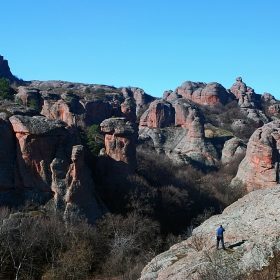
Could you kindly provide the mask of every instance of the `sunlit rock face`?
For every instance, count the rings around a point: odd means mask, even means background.
[[[73,132],[69,128],[65,122],[40,116],[31,117],[18,115],[9,117],[15,137],[15,142],[16,151],[15,164],[18,168],[18,177],[17,184],[14,183],[14,188],[20,189],[24,192],[28,191],[35,194],[39,193],[48,198],[47,207],[53,210],[58,209],[64,212],[65,218],[71,224],[80,217],[85,217],[89,222],[93,223],[105,213],[106,209],[101,202],[97,203],[94,183],[91,177],[91,173],[84,161],[84,149],[82,145],[77,145]]]
[[[220,279],[237,279],[237,275],[242,279],[247,279],[246,277],[256,270],[262,271],[262,269],[269,265],[275,249],[280,249],[279,239],[280,225],[280,205],[279,201],[280,197],[280,184],[270,188],[254,191],[240,199],[224,210],[222,214],[213,216],[194,230],[192,236],[185,241],[172,246],[169,250],[155,257],[143,270],[141,276],[141,280],[166,279],[188,280],[209,279],[207,276],[219,275]],[[227,250],[216,250],[216,244],[215,236],[216,230],[221,224],[225,228],[224,239]]]
[[[105,133],[105,145],[106,153],[108,161],[109,170],[121,176],[125,176],[134,174],[136,165],[136,149],[135,142],[137,138],[137,133],[133,124],[129,122],[124,118],[111,118],[103,121],[100,125],[101,131]]]
[[[267,188],[279,183],[279,166],[280,156],[279,152],[280,146],[280,120],[275,120],[257,129],[253,134],[248,142],[246,155],[240,164],[238,170],[236,177],[232,180],[231,185],[234,189],[242,186],[246,187],[247,193],[255,189],[263,188]]]
[[[183,97],[199,104],[212,106],[217,103],[225,104],[227,102],[228,98],[228,93],[224,87],[221,84],[214,82],[208,84],[196,82],[192,82],[188,81],[183,83],[180,87],[179,87],[174,91],[176,92]]]

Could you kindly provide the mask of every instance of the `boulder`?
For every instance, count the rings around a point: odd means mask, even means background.
[[[222,164],[227,164],[233,161],[240,156],[246,155],[245,154],[247,146],[245,142],[242,140],[236,137],[233,138],[225,142],[222,152],[222,155],[221,160]]]
[[[173,245],[169,250],[155,257],[143,270],[141,274],[141,280],[166,279],[187,280],[210,279],[245,279],[256,270],[262,272],[264,267],[269,266],[275,250],[280,250],[279,236],[280,228],[280,185],[269,188],[255,191],[245,196],[225,209],[222,214],[213,216],[194,230],[191,237],[181,243]],[[216,242],[215,237],[216,229],[222,224],[225,229],[224,235],[226,250],[216,250],[215,245]]]
[[[279,162],[280,156],[279,152],[280,146],[280,120],[275,120],[259,128],[254,132],[249,140],[245,157],[240,164],[238,170],[236,177],[231,181],[231,187],[235,188],[244,185],[248,193],[249,192],[255,189],[263,188],[267,188],[276,184],[279,183]]]

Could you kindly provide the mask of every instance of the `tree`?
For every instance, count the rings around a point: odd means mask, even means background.
[[[6,99],[13,100],[13,96],[16,92],[9,84],[8,80],[4,79],[6,78],[1,78],[0,81],[0,96],[4,99]]]
[[[97,125],[92,125],[89,129],[87,135],[87,143],[90,150],[93,155],[97,156],[99,155],[99,151],[104,147],[104,140],[102,135],[101,134],[100,127]]]
[[[33,98],[28,102],[28,106],[33,109],[35,110],[39,110],[39,106],[37,101]]]
[[[88,87],[86,87],[84,91],[86,93],[90,93],[90,88]]]

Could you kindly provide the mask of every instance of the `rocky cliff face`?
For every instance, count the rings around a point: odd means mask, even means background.
[[[83,152],[83,146],[77,144],[72,130],[63,121],[51,119],[41,116],[36,116],[32,117],[20,115],[13,115],[8,120],[4,118],[0,119],[1,129],[2,133],[0,138],[2,143],[0,151],[2,156],[0,161],[1,169],[0,176],[2,179],[0,185],[0,198],[2,205],[19,204],[24,203],[24,201],[32,198],[33,202],[44,204],[48,208],[52,210],[58,209],[64,212],[65,217],[67,221],[72,222],[79,217],[84,216],[92,223],[103,214],[106,212],[106,208],[98,198],[95,192],[95,187],[88,168],[84,163]]]
[[[279,119],[269,123],[256,130],[251,137],[248,144],[246,155],[242,162],[240,163],[236,177],[232,180],[231,187],[236,188],[242,184],[246,189],[249,192],[255,189],[266,188],[274,185],[279,183],[279,168],[280,156],[279,152],[280,130],[280,123]]]
[[[137,134],[135,128],[131,122],[126,122],[125,118],[112,118],[104,120],[100,125],[101,127],[101,131],[105,133],[105,146],[107,158],[107,168],[114,174],[118,177],[123,178],[128,175],[133,175],[135,171],[136,165],[136,147],[135,143],[137,138]]]
[[[187,99],[191,100],[196,103],[204,105],[209,105],[211,106],[219,102],[223,104],[227,102],[228,98],[228,94],[226,90],[221,84],[214,82],[208,84],[195,82],[186,81],[188,82],[184,82],[181,86],[176,89],[175,90],[176,93]]]
[[[145,141],[149,139],[152,139],[155,149],[159,152],[163,152],[173,160],[182,163],[192,163],[197,166],[215,166],[217,162],[218,156],[216,148],[205,138],[203,117],[199,110],[193,105],[185,100],[180,99],[168,102],[166,101],[158,100],[151,103],[149,108],[141,117],[140,122],[139,139]],[[168,128],[167,129],[168,124],[173,126]]]
[[[120,89],[112,87],[100,85],[93,85],[74,83],[59,81],[49,81],[43,82],[37,81],[33,81],[27,86],[22,86],[18,88],[18,92],[15,97],[15,100],[19,100],[24,105],[28,105],[32,104],[43,115],[47,117],[61,120],[65,122],[70,126],[73,125],[86,129],[94,124],[99,124],[104,120],[111,117],[124,117],[130,121],[135,122],[138,113],[154,99],[139,88],[124,88]]]
[[[167,251],[155,257],[143,270],[141,280],[164,279],[186,279],[190,280],[199,279],[211,279],[212,275],[217,275],[218,279],[237,279],[236,276],[243,277],[238,279],[246,279],[253,271],[257,270],[261,271],[265,267],[269,265],[273,255],[273,251],[280,249],[279,237],[280,227],[280,206],[279,202],[280,196],[280,186],[278,185],[267,189],[255,191],[245,196],[224,210],[222,214],[214,216],[195,229],[191,237],[181,243],[174,245]],[[222,225],[226,229],[224,236],[227,250],[215,250],[215,236],[216,228]]]
[[[3,58],[5,57],[1,56],[0,57],[0,78],[4,78],[3,77],[7,79],[11,82],[12,82],[16,79],[15,78],[12,73],[11,74],[10,68],[8,64],[8,61]]]

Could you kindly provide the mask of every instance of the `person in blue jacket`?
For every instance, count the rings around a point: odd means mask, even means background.
[[[216,249],[220,248],[219,247],[219,243],[221,240],[222,247],[224,251],[226,249],[224,245],[224,242],[223,233],[225,230],[222,226],[221,224],[219,228],[217,228],[216,233],[217,241],[216,245]]]

